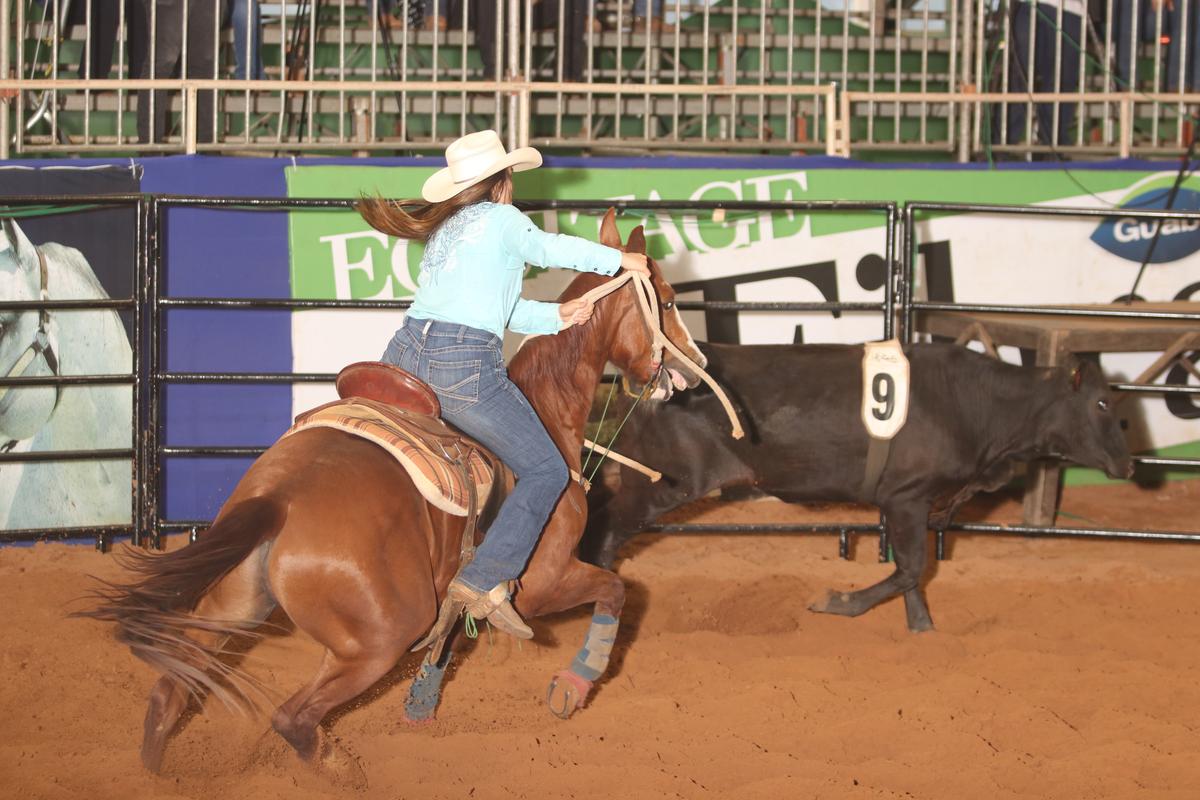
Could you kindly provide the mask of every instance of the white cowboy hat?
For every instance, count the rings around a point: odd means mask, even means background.
[[[450,144],[446,150],[447,167],[440,170],[427,179],[422,188],[422,198],[428,202],[440,202],[450,198],[467,188],[509,167],[517,172],[536,168],[542,164],[542,157],[539,151],[530,147],[520,148],[508,153],[495,130],[486,130],[461,137]]]

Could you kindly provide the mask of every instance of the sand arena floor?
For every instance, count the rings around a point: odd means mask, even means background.
[[[389,798],[780,798],[1195,798],[1200,784],[1200,683],[1200,546],[967,536],[952,539],[952,559],[937,565],[926,590],[938,631],[911,636],[898,599],[856,620],[814,615],[804,607],[827,588],[865,587],[891,569],[876,562],[874,538],[860,538],[851,561],[840,561],[830,537],[644,536],[627,546],[619,570],[629,585],[629,601],[611,672],[587,708],[565,723],[550,716],[543,703],[547,679],[572,659],[588,625],[586,611],[539,621],[531,644],[483,637],[459,658],[434,724],[414,729],[403,722],[402,704],[417,658],[409,657],[368,695],[327,722],[329,732],[351,756],[338,776],[317,774],[300,765],[262,719],[243,718],[212,705],[191,718],[168,746],[162,777],[144,774],[137,759],[146,697],[155,675],[113,642],[105,625],[64,618],[71,601],[87,588],[86,573],[116,578],[114,561],[85,547],[56,545],[0,549],[0,671],[0,796],[7,798]],[[1079,521],[1186,529],[1197,526],[1200,480],[1148,490],[1097,487],[1068,491],[1063,508]],[[272,637],[254,649],[248,669],[289,694],[310,676],[320,653],[310,639],[294,635]],[[768,501],[722,504],[706,501],[674,516],[708,522],[846,519],[845,508],[799,509]],[[1016,521],[1017,503],[1011,499],[972,508],[974,517]]]

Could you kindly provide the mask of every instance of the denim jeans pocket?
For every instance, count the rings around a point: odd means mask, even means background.
[[[462,411],[475,404],[479,400],[481,360],[467,360],[455,362],[444,362],[430,359],[428,363],[429,369],[429,382],[439,397],[443,409],[452,413]]]
[[[404,357],[410,346],[405,343],[398,341],[398,337],[394,337],[389,342],[380,360],[397,367],[406,368],[404,364]]]

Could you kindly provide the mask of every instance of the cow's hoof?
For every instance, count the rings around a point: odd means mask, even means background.
[[[835,614],[845,616],[856,616],[861,613],[852,603],[852,594],[844,592],[830,591],[824,598],[815,602],[809,606],[810,610],[819,613]]]
[[[157,775],[161,773],[165,746],[165,742],[144,743],[141,752],[141,760],[145,769],[152,774]]]
[[[564,670],[557,673],[549,684],[546,701],[550,711],[557,717],[561,719],[569,719],[576,710],[583,707],[594,684],[569,670]]]

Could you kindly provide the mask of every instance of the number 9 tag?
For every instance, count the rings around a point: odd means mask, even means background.
[[[867,432],[874,438],[887,440],[893,438],[906,422],[910,386],[909,375],[909,363],[898,340],[893,339],[881,342],[864,343],[862,409],[862,419]]]

